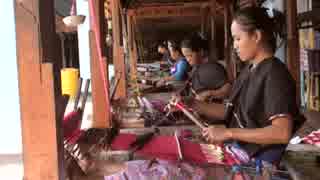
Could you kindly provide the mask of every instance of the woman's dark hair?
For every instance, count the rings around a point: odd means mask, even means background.
[[[182,54],[181,49],[178,42],[176,41],[171,41],[171,43],[170,47],[173,51],[177,51],[181,54]]]
[[[159,43],[158,46],[158,48],[163,48],[168,49],[166,44],[164,43]]]
[[[184,39],[181,43],[181,48],[186,48],[190,49],[194,52],[200,52],[202,50],[207,50],[208,48],[208,44],[207,40],[203,39],[199,34],[195,34],[189,37],[190,38]]]
[[[275,52],[277,48],[277,38],[284,39],[285,35],[285,17],[281,12],[274,10],[272,12],[274,17],[270,17],[268,13],[268,9],[260,7],[247,7],[242,9],[241,9],[235,13],[234,19],[237,23],[241,25],[243,30],[250,33],[255,31],[256,30],[260,30],[264,36],[265,39],[272,51]]]

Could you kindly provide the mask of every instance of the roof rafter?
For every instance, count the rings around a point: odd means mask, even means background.
[[[206,2],[205,3],[201,2],[203,3],[186,3],[182,5],[172,5],[152,6],[143,6],[136,9],[128,9],[128,12],[127,12],[129,16],[135,16],[138,18],[153,18],[174,17],[179,17],[201,16],[201,12],[206,8],[210,8],[210,4]],[[217,5],[217,11],[223,13],[223,8],[221,5]]]

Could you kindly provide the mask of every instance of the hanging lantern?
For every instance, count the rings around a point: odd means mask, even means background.
[[[84,23],[85,17],[84,15],[77,15],[76,4],[76,0],[72,0],[72,5],[70,11],[70,16],[67,16],[64,18],[63,19],[64,24],[69,27],[75,27],[79,25]]]

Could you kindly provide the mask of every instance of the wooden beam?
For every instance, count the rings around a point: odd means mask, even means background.
[[[185,2],[176,2],[172,1],[172,2],[163,3],[159,2],[151,3],[152,2],[138,4],[140,5],[138,6],[143,8],[146,7],[159,7],[172,6],[176,6],[193,7],[202,7],[209,6],[209,3],[204,1]]]
[[[29,180],[54,180],[63,179],[63,163],[62,165],[63,152],[61,127],[61,122],[66,102],[62,100],[61,91],[56,92],[61,88],[59,87],[60,76],[54,73],[58,73],[54,63],[58,61],[60,57],[56,52],[59,51],[57,46],[58,40],[55,30],[54,4],[53,0],[42,1],[40,0],[31,0],[27,1],[15,1],[16,38],[17,42],[18,75],[19,79],[20,108],[21,112],[23,151],[24,173],[24,179]]]
[[[128,38],[128,44],[129,54],[130,72],[131,80],[136,80],[137,76],[137,55],[136,42],[134,36],[135,28],[134,17],[132,16],[127,15],[127,20]]]
[[[209,14],[208,9],[207,7],[203,7],[201,10],[201,33],[204,34],[205,34],[206,28],[206,26],[208,22],[208,12]]]
[[[121,39],[120,14],[120,1],[118,0],[112,0],[111,2],[112,22],[113,44],[113,61],[115,69],[115,78],[120,80],[116,90],[115,95],[115,99],[125,99],[127,94],[126,85],[126,72],[124,56],[124,51],[122,46],[121,48],[121,42],[120,44]]]
[[[211,0],[210,13],[210,22],[211,28],[210,49],[210,55],[209,53],[210,59],[218,60],[217,49],[217,44],[216,46],[217,41],[216,34],[217,22],[216,17],[217,19],[217,0]]]
[[[93,124],[92,126],[96,128],[103,128],[110,127],[111,125],[109,112],[106,109],[107,105],[104,97],[103,99],[104,94],[103,79],[101,75],[100,69],[99,58],[97,52],[97,48],[95,40],[95,36],[94,32],[90,31],[89,33],[90,47],[90,54],[91,58],[90,65],[92,84],[92,93],[93,115]],[[107,69],[107,67],[105,63],[103,68]],[[106,62],[105,58],[103,62]]]
[[[137,9],[129,9],[128,11],[128,15],[132,16],[136,16],[138,18],[155,18],[174,17],[180,16],[185,17],[193,17],[197,16],[201,17],[201,13],[203,9],[203,8],[208,7],[208,4],[203,5],[199,4],[198,5],[190,6],[184,5],[186,6],[163,6],[145,7],[141,7]],[[218,11],[222,11],[222,6],[220,9],[217,4]]]
[[[300,102],[300,85],[299,81],[300,79],[300,71],[299,50],[299,36],[297,28],[297,4],[296,0],[292,1],[293,0],[287,0],[286,2],[287,22],[287,65],[289,70],[296,82],[297,98],[298,102]]]
[[[102,81],[107,80],[107,86],[108,84],[108,63],[106,57],[105,59],[106,53],[106,42],[105,44],[106,28],[104,14],[104,0],[98,0],[96,1],[92,1],[93,5],[93,10],[97,18],[95,25],[98,27],[93,27],[94,24],[91,24],[91,29],[94,29],[95,31],[91,30],[89,33],[90,47],[90,56],[91,60],[90,63],[92,91],[93,115],[93,127],[98,128],[105,128],[111,126],[111,116],[110,111],[108,111],[110,104],[105,101],[109,98],[105,92],[104,82]],[[102,69],[105,73],[103,78],[103,73],[101,72],[100,61],[102,61]],[[98,46],[100,46],[101,50],[101,58],[98,52],[100,50]],[[97,34],[98,38],[95,38]]]
[[[234,72],[234,68],[233,64],[231,60],[231,51],[232,47],[230,32],[230,27],[232,19],[231,20],[231,15],[230,0],[226,0],[224,3],[224,33],[225,31],[224,38],[224,58],[227,66],[227,70],[228,76],[230,81],[233,81],[235,77]]]
[[[94,12],[97,18],[96,21],[97,29],[99,33],[98,32],[98,36],[100,40],[100,46],[102,50],[102,54],[100,54],[104,57],[106,54],[106,41],[105,43],[106,34],[107,30],[105,22],[105,10],[104,12],[105,5],[104,0],[94,0],[93,3]],[[91,24],[91,29],[94,29],[93,24]]]
[[[240,0],[239,3],[239,7],[242,8],[253,6],[257,5],[256,4],[256,0]]]

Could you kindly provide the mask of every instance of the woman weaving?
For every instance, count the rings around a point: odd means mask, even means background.
[[[274,21],[278,17],[270,18],[265,8],[250,7],[241,10],[235,14],[231,27],[234,48],[241,61],[247,62],[248,66],[243,69],[240,75],[234,84],[228,100],[225,106],[221,104],[205,104],[199,101],[190,102],[190,105],[197,111],[213,118],[225,121],[227,128],[211,126],[202,130],[203,136],[211,143],[220,143],[230,141],[236,142],[237,146],[241,148],[249,157],[258,159],[270,165],[279,162],[284,151],[293,133],[297,130],[298,124],[303,118],[300,114],[297,105],[296,98],[295,83],[285,65],[275,56],[277,36],[281,33]]]
[[[194,101],[188,104],[197,111],[225,122],[227,128],[212,126],[203,129],[203,136],[211,143],[223,143],[229,141],[234,141],[236,145],[237,149],[248,155],[252,159],[261,160],[264,166],[270,166],[279,162],[289,140],[294,132],[296,131],[303,119],[299,112],[296,101],[295,83],[285,65],[273,55],[276,49],[276,38],[278,33],[274,19],[270,18],[265,9],[253,7],[242,9],[236,13],[231,26],[231,30],[234,41],[234,47],[241,60],[250,63],[243,70],[233,86],[228,102],[225,106],[221,104],[208,104],[198,101]],[[130,161],[122,173],[113,176],[105,177],[105,179],[139,179],[143,177],[142,172],[149,173],[145,167],[145,162]],[[203,179],[203,173],[194,173],[193,179]],[[169,166],[168,170],[178,170],[167,165],[162,165],[161,170]],[[134,170],[140,176],[133,176],[130,170]],[[224,179],[223,175],[217,176],[213,179]],[[170,179],[170,173],[166,173],[166,178]],[[160,176],[155,175],[153,179],[159,179]],[[181,177],[177,179],[190,179],[192,178]],[[135,165],[130,169],[130,163]],[[195,168],[192,172],[199,172]]]
[[[180,48],[177,43],[173,44],[172,44],[169,50],[170,50],[170,53],[171,57],[175,62],[172,66],[170,70],[170,74],[172,75],[164,77],[159,80],[156,85],[159,87],[164,85],[169,81],[176,81],[176,83],[180,82],[184,82],[188,77],[188,71],[190,70],[190,66],[187,61],[182,54],[180,50]]]
[[[188,62],[192,67],[192,70],[190,74],[190,85],[189,90],[194,94],[196,99],[202,101],[221,100],[228,96],[228,94],[231,88],[231,84],[228,81],[227,75],[226,71],[222,65],[216,62],[208,62],[208,58],[205,54],[206,48],[209,43],[197,34],[182,41],[181,45],[181,49],[183,54],[186,58]]]

